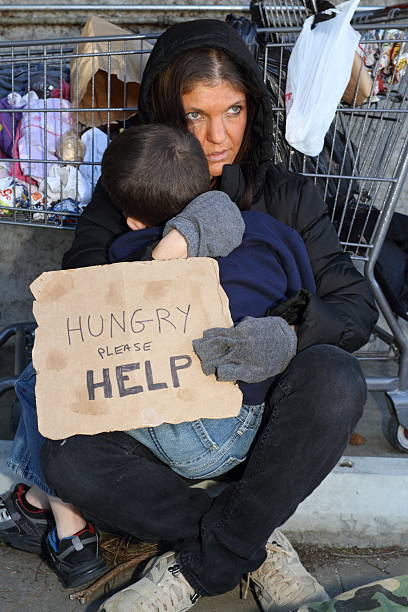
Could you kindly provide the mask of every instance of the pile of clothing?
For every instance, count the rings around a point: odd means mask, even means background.
[[[392,89],[394,85],[398,84],[406,71],[408,59],[408,54],[407,43],[403,42],[405,37],[404,31],[397,29],[388,29],[376,30],[366,30],[361,36],[360,45],[363,51],[365,65],[370,72],[374,81],[374,85],[373,92],[374,96],[384,96]],[[378,97],[371,100],[374,102],[379,100]]]
[[[33,67],[28,73],[14,68],[11,83],[2,69],[0,76],[0,216],[12,215],[15,208],[36,210],[32,218],[49,222],[75,222],[75,218],[89,202],[95,185],[100,175],[100,163],[109,138],[104,131],[96,127],[87,129],[72,117],[68,73],[61,75],[61,71],[48,69],[44,79],[44,67],[39,66],[37,70]],[[71,213],[71,217],[61,216],[60,212]],[[7,92],[7,86],[13,89]]]

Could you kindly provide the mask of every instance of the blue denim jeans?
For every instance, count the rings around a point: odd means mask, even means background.
[[[201,479],[212,478],[223,474],[245,460],[262,419],[264,404],[251,406],[243,404],[237,417],[221,419],[203,419],[175,424],[165,423],[159,426],[132,430],[127,433],[151,450],[160,460],[182,476],[189,479]]]
[[[47,484],[40,463],[40,451],[45,439],[38,431],[37,413],[35,393],[35,389],[36,373],[31,362],[21,374],[15,385],[15,391],[21,407],[21,415],[19,425],[13,443],[10,455],[7,462],[9,469],[30,483],[36,485],[45,492],[51,495],[56,495]]]

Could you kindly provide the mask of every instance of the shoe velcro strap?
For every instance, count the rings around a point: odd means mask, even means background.
[[[82,542],[78,536],[73,536],[71,541],[73,546],[76,551],[80,551],[83,550],[84,546]]]
[[[78,536],[74,536],[71,540],[71,544],[62,552],[55,555],[59,560],[62,560],[74,551],[78,551],[83,549],[87,544],[95,543],[98,537],[94,536],[80,540]],[[78,548],[78,542],[73,542],[74,539],[78,540],[82,546]]]

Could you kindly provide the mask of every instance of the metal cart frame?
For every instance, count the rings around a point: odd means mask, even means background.
[[[276,151],[276,161],[285,161],[287,165],[311,177],[325,194],[329,181],[346,184],[342,203],[338,186],[332,213],[333,221],[336,216],[336,207],[340,206],[337,228],[344,249],[349,252],[352,258],[364,262],[364,273],[370,285],[378,305],[391,333],[377,326],[374,333],[391,349],[387,356],[398,363],[398,373],[393,376],[370,376],[366,378],[369,390],[385,392],[390,413],[389,440],[399,451],[408,452],[408,338],[375,276],[375,266],[382,248],[408,172],[408,72],[406,71],[400,82],[390,87],[385,96],[377,103],[373,91],[363,107],[339,105],[333,125],[332,145],[338,132],[345,136],[344,154],[339,166],[331,168],[334,146],[325,153],[330,158],[328,169],[322,171],[319,157],[311,159],[287,147]],[[269,54],[274,51],[280,53],[281,65],[275,72],[275,110],[277,114],[277,140],[282,142],[284,135],[279,117],[284,117],[285,74],[283,69],[284,51],[294,45],[306,15],[306,8],[301,0],[292,0],[284,4],[277,1],[252,0],[251,12],[263,41],[258,53],[258,60],[262,66],[267,82]],[[375,42],[381,49],[391,41],[373,39],[368,32],[395,29],[403,33],[400,43],[408,47],[408,25],[407,12],[392,8],[357,16],[353,22],[355,29],[366,35],[361,47]],[[368,217],[376,209],[379,213],[371,231],[366,224],[357,239],[354,224],[361,220],[358,216],[358,205],[365,206]],[[374,149],[380,143],[373,131],[381,132],[385,145],[380,156]],[[344,171],[346,156],[352,158],[350,173]],[[357,188],[352,208],[348,209],[351,194]],[[373,76],[380,69],[379,60],[373,67]],[[367,189],[370,201],[367,206]],[[348,227],[344,227],[348,215]],[[360,354],[361,359],[370,358]]]

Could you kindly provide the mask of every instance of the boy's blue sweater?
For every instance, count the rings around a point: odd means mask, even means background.
[[[302,288],[315,292],[316,288],[308,255],[302,239],[296,231],[276,220],[269,215],[256,211],[247,211],[242,213],[245,224],[245,231],[241,245],[226,257],[215,258],[219,263],[220,282],[228,297],[231,315],[235,325],[246,316],[263,317],[268,309],[287,299]],[[109,263],[133,260],[138,252],[142,253],[150,245],[161,238],[163,227],[152,227],[147,229],[128,232],[118,237],[109,248]],[[272,380],[271,377],[265,381],[251,384],[238,381],[243,394],[244,404],[256,405],[265,401],[265,397]]]

